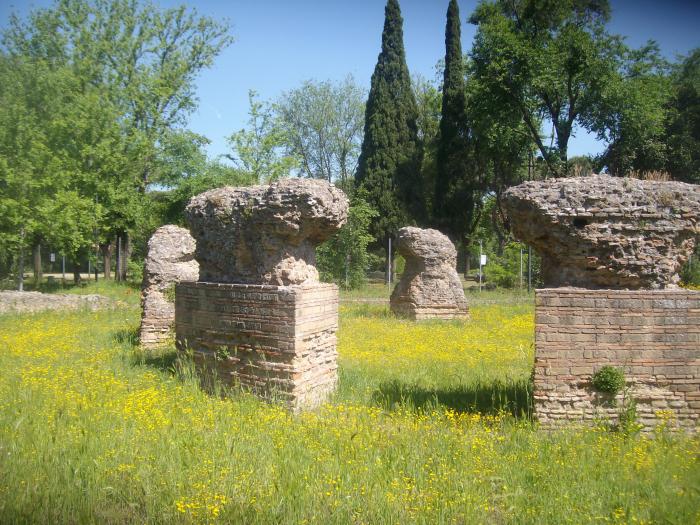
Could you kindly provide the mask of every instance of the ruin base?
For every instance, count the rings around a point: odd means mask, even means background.
[[[449,320],[458,319],[469,319],[468,307],[463,308],[452,305],[443,305],[439,304],[431,305],[417,305],[407,302],[391,301],[390,306],[391,310],[395,315],[417,321],[433,319]]]
[[[192,352],[196,367],[206,382],[212,384],[214,378],[226,385],[241,387],[264,398],[282,401],[293,410],[312,408],[324,402],[337,385],[337,366],[336,335],[338,324],[338,288],[331,284],[320,284],[297,286],[249,285],[199,282],[185,282],[177,285],[175,323],[178,349]]]
[[[536,417],[544,427],[554,427],[571,422],[617,421],[624,396],[619,393],[616,398],[594,391],[590,382],[592,375],[605,364],[624,369],[628,389],[626,400],[635,399],[637,420],[647,431],[662,423],[675,427],[697,431],[700,415],[700,293],[686,290],[589,290],[569,288],[536,290],[536,331],[534,389],[534,405]]]

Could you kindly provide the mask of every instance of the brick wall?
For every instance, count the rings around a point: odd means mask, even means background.
[[[628,383],[630,396],[637,402],[638,421],[648,430],[668,417],[672,425],[697,430],[700,413],[700,293],[686,290],[590,290],[566,288],[536,290],[536,343],[534,381],[534,399],[536,416],[543,426],[556,426],[567,421],[592,421],[598,418],[616,419],[620,408],[610,406],[610,396],[595,392],[590,385],[590,376],[605,364],[623,368]],[[622,401],[622,394],[616,398],[618,406]]]
[[[281,399],[293,409],[309,408],[324,402],[337,384],[336,334],[338,325],[338,291],[336,285],[326,284],[281,287],[266,285],[252,285],[194,282],[177,284],[175,322],[178,348],[191,350],[197,367],[205,378],[211,379],[214,375],[225,384],[241,386],[263,397]]]

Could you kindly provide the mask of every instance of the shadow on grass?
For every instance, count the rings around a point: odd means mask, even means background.
[[[532,413],[532,391],[529,381],[525,380],[517,382],[509,383],[495,382],[487,384],[478,384],[460,385],[453,388],[441,389],[427,389],[417,385],[406,384],[396,381],[382,383],[372,396],[372,402],[377,405],[389,410],[402,406],[418,410],[425,410],[441,406],[460,412],[479,413],[483,415],[495,415],[501,413],[509,414],[518,419],[531,419]]]

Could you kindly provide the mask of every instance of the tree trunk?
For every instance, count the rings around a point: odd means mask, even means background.
[[[127,232],[122,232],[118,237],[117,248],[117,260],[116,277],[118,281],[125,281],[127,277],[127,262],[129,257],[129,253],[131,249],[130,244],[129,236]]]
[[[77,260],[73,260],[73,272],[74,284],[77,285],[81,284],[80,264]]]
[[[41,281],[43,276],[41,260],[41,245],[38,241],[33,247],[33,270],[34,282],[38,285]]]
[[[464,274],[465,278],[469,278],[470,266],[470,242],[468,237],[465,237],[462,244],[464,252],[465,261]]]
[[[104,271],[104,278],[107,280],[111,278],[111,270],[112,246],[111,242],[107,242],[109,243],[100,244],[100,250],[103,257]]]
[[[24,291],[24,243],[25,231],[23,226],[20,231],[20,248],[18,261],[17,280],[18,291]]]
[[[392,280],[392,239],[388,235],[385,241],[385,245],[387,250],[386,255],[386,260],[385,283],[386,285],[390,285]]]

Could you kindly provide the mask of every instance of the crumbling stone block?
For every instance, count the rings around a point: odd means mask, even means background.
[[[694,249],[700,235],[700,186],[676,182],[658,182],[598,175],[589,177],[566,178],[527,182],[506,191],[504,201],[514,235],[529,244],[541,254],[543,279],[547,287],[569,286],[596,289],[659,289],[677,287],[680,269]]]
[[[399,230],[397,248],[406,261],[405,270],[390,299],[391,310],[396,314],[416,320],[429,319],[449,319],[468,317],[468,308],[462,284],[456,270],[457,251],[449,238],[437,230],[412,227],[404,227]]]
[[[200,265],[200,280],[212,282],[289,285],[318,282],[318,273],[315,267],[315,247],[336,232],[347,220],[348,201],[343,192],[325,181],[302,179],[286,179],[269,185],[237,188],[227,187],[207,191],[193,198],[186,209],[186,220],[197,243],[196,258]]]
[[[188,230],[172,225],[166,225],[157,229],[148,242],[148,250],[145,262],[141,296],[142,312],[140,331],[140,341],[143,347],[155,347],[169,337],[175,318],[174,297],[174,285],[181,281],[197,281],[199,272],[198,263],[194,260],[195,242]]]

